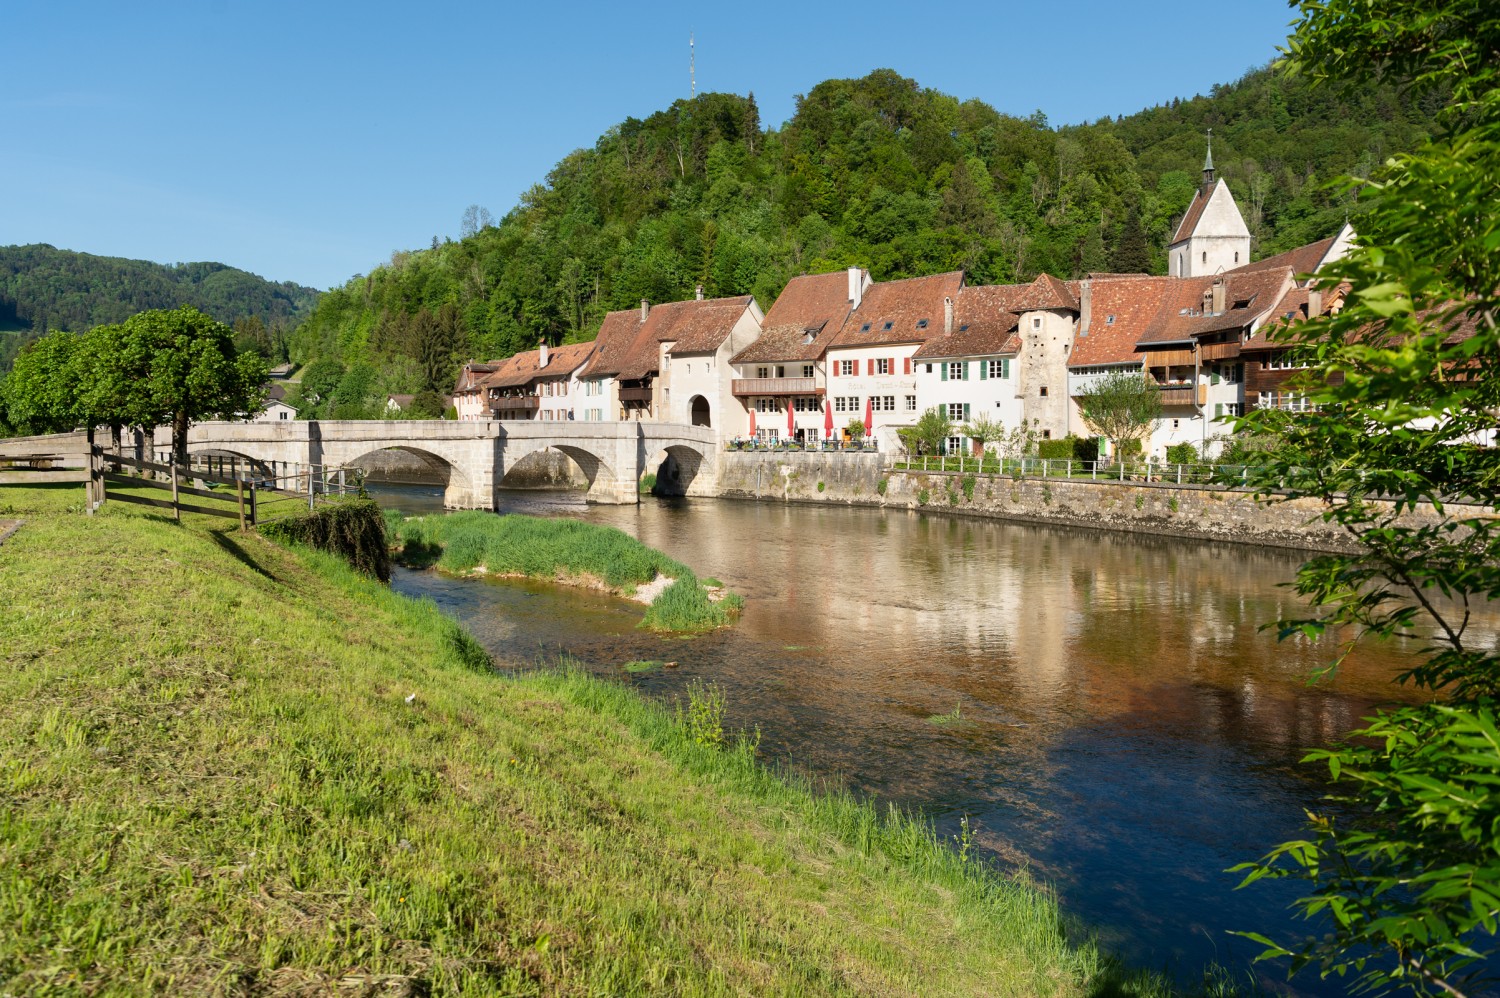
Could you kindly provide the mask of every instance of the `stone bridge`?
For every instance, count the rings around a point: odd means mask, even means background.
[[[304,466],[353,467],[372,452],[395,448],[415,455],[446,481],[445,504],[451,508],[494,508],[496,489],[505,487],[506,476],[529,457],[549,450],[564,453],[577,465],[588,482],[588,501],[612,504],[638,503],[642,476],[654,472],[665,492],[692,495],[715,495],[717,435],[707,427],[647,422],[377,420],[326,421],[204,422],[190,427],[189,454],[237,456],[268,475],[295,474]],[[170,449],[169,436],[159,432],[154,443],[158,454]]]

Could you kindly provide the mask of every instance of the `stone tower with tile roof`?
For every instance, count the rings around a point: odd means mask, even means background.
[[[1237,205],[1225,182],[1216,178],[1212,159],[1210,131],[1210,143],[1202,173],[1202,182],[1170,242],[1168,255],[1169,275],[1175,277],[1194,277],[1207,276],[1235,269],[1250,262],[1250,233]]]

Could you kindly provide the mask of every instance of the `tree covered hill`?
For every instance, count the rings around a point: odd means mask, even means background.
[[[258,322],[264,330],[290,329],[311,312],[319,292],[290,282],[276,283],[217,262],[168,265],[61,250],[45,244],[0,247],[0,363],[4,363],[7,344],[13,349],[21,339],[53,329],[84,330],[98,324],[120,322],[140,311],[190,304],[226,323]]]
[[[501,357],[533,345],[590,339],[607,310],[687,297],[699,283],[710,297],[754,293],[766,306],[794,274],[862,264],[883,280],[964,267],[976,283],[1026,281],[1043,270],[1065,278],[1103,270],[1165,272],[1165,243],[1197,185],[1206,129],[1213,128],[1215,163],[1241,204],[1262,256],[1328,235],[1360,208],[1352,197],[1325,190],[1322,183],[1342,173],[1361,171],[1425,136],[1433,108],[1385,83],[1351,99],[1262,68],[1207,95],[1092,124],[1052,128],[1041,115],[1012,118],[977,100],[959,100],[883,69],[857,80],[827,80],[799,99],[795,116],[780,130],[763,129],[753,95],[703,94],[641,119],[631,118],[565,158],[496,225],[471,209],[462,239],[392,256],[389,262],[325,295],[292,340],[293,357],[374,366],[408,391],[447,388],[455,365],[468,356]]]

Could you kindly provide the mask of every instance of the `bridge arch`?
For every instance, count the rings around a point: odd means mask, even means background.
[[[593,483],[593,477],[585,469],[577,457],[560,448],[542,447],[506,462],[503,475],[496,488],[508,489],[587,490]]]
[[[642,479],[648,474],[655,476],[654,494],[666,496],[681,496],[696,494],[693,487],[705,470],[707,455],[696,446],[685,443],[667,445],[656,450],[641,469]]]
[[[408,444],[394,444],[382,446],[376,445],[352,448],[359,452],[336,463],[343,467],[360,469],[377,480],[410,484],[432,484],[444,486],[446,506],[469,508],[475,507],[489,508],[493,500],[477,487],[475,478],[464,463],[430,449]]]
[[[247,480],[268,480],[277,473],[273,462],[267,461],[243,452],[223,447],[190,445],[188,449],[189,460],[195,463],[206,462],[208,472],[216,476],[231,477],[241,475]]]

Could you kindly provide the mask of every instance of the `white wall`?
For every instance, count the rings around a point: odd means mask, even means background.
[[[1040,438],[1060,439],[1069,433],[1071,402],[1068,392],[1068,361],[1078,324],[1076,315],[1066,310],[1026,312],[1019,317],[1019,334],[1022,345],[1017,367],[1019,374],[1018,392],[1022,400],[1022,418],[1035,429]]]
[[[884,427],[892,428],[890,432],[879,434],[882,446],[891,446],[895,427],[914,425],[923,405],[918,395],[915,370],[908,371],[912,356],[922,344],[908,343],[863,347],[831,348],[826,356],[832,366],[827,381],[827,393],[833,408],[835,432],[840,434],[852,419],[864,420],[866,398],[894,399],[894,410],[881,409],[871,414],[877,431]],[[888,361],[889,374],[871,374],[870,362]],[[842,362],[853,362],[855,374],[842,374]],[[844,409],[839,406],[839,399],[844,400]],[[819,416],[818,427],[823,426]]]
[[[996,355],[982,357],[918,359],[916,373],[918,414],[934,406],[959,406],[968,403],[970,419],[983,414],[1000,422],[1009,430],[1020,426],[1023,416],[1023,402],[1019,394],[1020,379],[1019,358]],[[968,377],[956,377],[951,364],[961,364]],[[1000,369],[1000,377],[990,377],[991,362]],[[950,416],[955,424],[961,423],[963,418]],[[943,375],[946,367],[949,372],[945,381]]]

